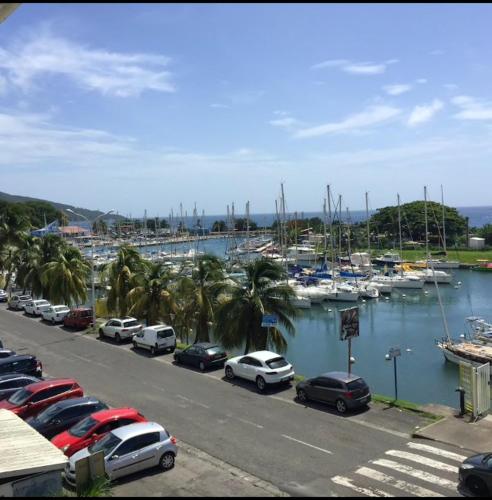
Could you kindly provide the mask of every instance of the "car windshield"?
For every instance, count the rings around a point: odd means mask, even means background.
[[[13,394],[8,400],[9,403],[16,405],[21,405],[25,403],[30,397],[33,393],[27,389],[23,388],[24,389],[20,389]]]
[[[90,431],[98,422],[89,416],[75,425],[68,430],[70,434],[76,437],[82,437]]]
[[[127,328],[130,327],[138,326],[138,324],[139,324],[137,320],[129,320],[131,321],[126,321],[123,323],[123,327]]]
[[[31,300],[31,296],[27,295],[25,296],[21,296],[20,295],[19,300],[25,301],[23,300]]]
[[[121,440],[112,433],[110,433],[99,441],[88,447],[88,451],[92,454],[101,451],[103,451],[104,456],[108,455],[121,441]]]
[[[366,384],[362,378],[359,378],[359,379],[349,382],[347,385],[348,390],[353,391],[353,390],[364,389],[366,388]]]
[[[67,311],[69,311],[69,308],[64,306],[57,306],[52,309],[58,312]]]
[[[158,331],[157,333],[157,337],[159,338],[163,338],[172,337],[173,335],[173,330],[169,328],[167,329]]]
[[[45,410],[40,413],[36,418],[39,422],[44,424],[47,423],[58,414],[60,410],[59,409],[56,405],[52,405]]]
[[[49,305],[49,302],[44,300],[42,301],[38,301],[37,304],[39,306],[45,305]]]
[[[272,369],[281,368],[289,365],[288,364],[287,361],[282,357],[277,357],[266,361],[267,366]]]
[[[216,347],[211,347],[206,350],[207,354],[209,355],[213,355],[218,354],[223,352],[222,348],[218,347],[220,346],[214,346]]]

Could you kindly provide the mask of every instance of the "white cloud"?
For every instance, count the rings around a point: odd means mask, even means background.
[[[388,60],[382,63],[366,62],[354,62],[343,59],[335,59],[321,62],[311,66],[311,70],[315,70],[334,67],[338,68],[347,73],[359,75],[372,75],[384,73],[388,65],[399,62],[397,59]]]
[[[459,88],[457,84],[452,83],[448,83],[443,85],[445,88],[451,91],[456,90]]]
[[[217,103],[213,103],[209,105],[213,108],[224,109],[229,109],[232,107],[230,106],[225,104]]]
[[[287,117],[276,119],[269,122],[272,126],[283,128],[290,129],[295,126],[302,124],[298,120],[292,117]]]
[[[416,83],[420,84],[424,84],[427,83],[428,80],[424,78],[420,78],[416,80]]]
[[[0,75],[0,96],[5,95],[7,92],[7,81],[5,78]]]
[[[469,96],[461,95],[451,99],[451,103],[461,108],[460,112],[454,115],[455,118],[466,120],[492,120],[492,102],[485,102]]]
[[[390,95],[399,95],[409,91],[412,89],[412,85],[408,84],[392,84],[394,85],[389,85],[383,86],[383,91],[384,89],[386,93]]]
[[[407,125],[412,127],[428,121],[440,110],[445,106],[439,99],[434,99],[432,103],[418,106],[415,106],[407,122]]]
[[[73,81],[80,87],[106,95],[121,97],[138,96],[144,91],[175,92],[175,86],[172,82],[172,74],[164,69],[170,64],[170,59],[162,55],[139,53],[121,53],[91,48],[63,38],[54,36],[46,31],[27,39],[13,43],[8,48],[0,47],[0,69],[9,82],[25,91],[30,89],[38,78],[47,75],[63,75]]]
[[[378,125],[388,121],[400,114],[401,110],[393,107],[381,105],[382,106],[372,106],[367,108],[362,112],[351,115],[339,122],[334,122],[308,128],[298,130],[294,136],[299,138],[312,137],[342,132],[357,131],[361,129]]]

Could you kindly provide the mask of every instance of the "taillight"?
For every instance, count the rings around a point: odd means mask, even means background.
[[[274,371],[270,372],[265,372],[266,375],[274,375],[278,374],[278,372]]]
[[[121,332],[124,333],[130,331],[127,329],[122,329]]]
[[[43,366],[42,368],[42,364],[38,359],[37,361],[36,367],[38,370],[42,370]]]
[[[353,392],[349,391],[350,392],[345,392],[344,395],[346,398],[351,399],[352,399],[353,395]]]
[[[173,436],[172,437],[171,435],[170,440],[173,445],[176,445],[177,439]]]

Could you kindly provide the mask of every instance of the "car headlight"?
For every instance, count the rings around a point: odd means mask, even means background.
[[[467,464],[462,464],[460,467],[460,469],[465,470],[469,470],[474,468],[475,466],[473,464],[465,463]]]
[[[70,447],[70,445],[68,444],[64,446],[60,449],[64,452],[66,452]]]

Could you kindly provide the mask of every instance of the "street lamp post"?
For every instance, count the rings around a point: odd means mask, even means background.
[[[92,297],[91,301],[92,305],[92,327],[94,331],[96,327],[96,320],[95,297],[95,277],[94,254],[94,242],[93,235],[91,234],[91,283]],[[98,219],[114,212],[114,210],[109,211],[96,217],[92,223],[86,216],[85,216],[74,211],[68,208],[67,211],[84,219],[90,224],[90,229],[91,233],[94,226]]]
[[[400,348],[390,348],[388,354],[385,355],[385,359],[388,361],[392,359],[393,359],[394,367],[394,375],[395,395],[395,401],[398,400],[397,374],[397,357],[401,355],[401,351]]]

